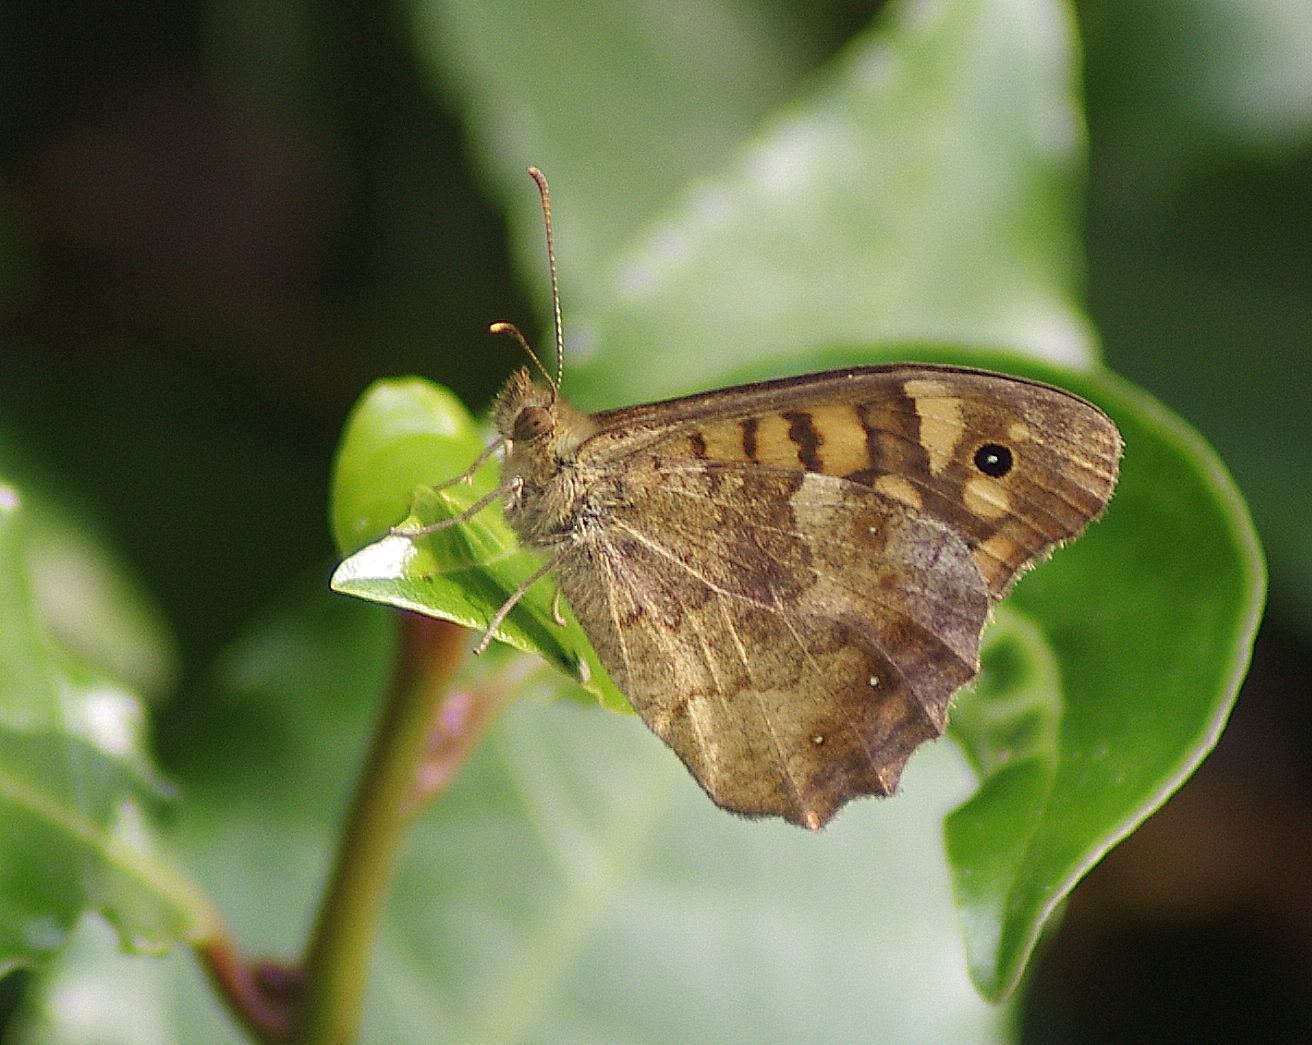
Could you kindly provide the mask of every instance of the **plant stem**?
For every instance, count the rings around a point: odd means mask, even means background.
[[[289,1042],[297,1016],[300,994],[300,971],[265,962],[249,963],[240,958],[226,930],[214,934],[196,946],[196,954],[235,1020],[244,1027],[252,1039],[273,1045]]]
[[[468,630],[456,625],[405,612],[401,619],[401,643],[395,677],[354,800],[302,965],[304,992],[297,1026],[291,1040],[298,1045],[350,1045],[357,1037],[374,937],[389,889],[397,853],[418,803],[420,773],[429,758],[430,735],[442,716],[450,682],[467,648]],[[464,716],[461,720],[476,734],[488,720],[485,716]],[[465,736],[461,749],[467,753],[475,737]]]

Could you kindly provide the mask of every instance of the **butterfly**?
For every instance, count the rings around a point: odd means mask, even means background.
[[[852,797],[892,794],[914,748],[944,731],[950,699],[979,671],[979,644],[991,609],[1024,570],[1103,513],[1116,484],[1122,441],[1115,424],[1097,407],[1070,392],[1032,380],[961,367],[901,364],[857,367],[732,387],[671,400],[591,414],[570,407],[553,384],[537,385],[526,367],[510,377],[492,415],[504,452],[499,489],[507,519],[522,543],[545,554],[541,573],[551,573],[612,679],[647,725],[672,748],[717,805],[747,816],[777,815],[806,828],[820,828]],[[551,247],[546,180],[539,178]]]

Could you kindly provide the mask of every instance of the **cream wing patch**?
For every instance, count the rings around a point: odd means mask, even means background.
[[[917,379],[905,382],[903,390],[905,395],[913,401],[920,424],[919,437],[928,457],[931,474],[940,475],[950,464],[964,433],[964,425],[961,399],[951,394],[944,384],[935,380]]]
[[[1007,490],[997,481],[989,478],[979,477],[966,482],[963,489],[963,500],[967,509],[980,518],[992,520],[1005,516],[1011,512],[1011,499]]]

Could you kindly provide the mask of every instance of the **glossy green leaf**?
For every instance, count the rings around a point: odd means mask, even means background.
[[[542,564],[533,554],[521,549],[495,503],[455,526],[416,538],[389,533],[344,559],[332,576],[335,591],[447,619],[483,634],[504,603],[516,597],[515,611],[494,630],[495,638],[519,650],[541,654],[614,710],[628,710],[629,704],[609,680],[572,614],[562,626],[569,608],[556,602],[554,583],[544,578],[520,595],[520,588]],[[448,392],[420,379],[375,383],[352,413],[336,460],[333,511],[339,543],[348,547],[397,525],[413,529],[458,517],[497,485],[495,463],[487,464],[468,482],[459,479],[483,451],[473,419]],[[414,510],[407,515],[403,507],[408,496]]]
[[[367,390],[349,417],[336,457],[330,506],[336,543],[343,554],[351,553],[384,535],[409,513],[414,490],[460,477],[484,450],[484,440],[478,426],[461,403],[445,390],[417,377],[377,382]],[[447,491],[450,498],[468,495],[467,503],[495,488],[495,470],[490,468]]]
[[[981,775],[980,792],[946,820],[946,840],[975,980],[987,997],[1001,997],[1017,983],[1045,920],[1083,874],[1178,788],[1217,741],[1243,678],[1265,597],[1265,568],[1250,517],[1222,464],[1189,427],[1145,395],[1107,377],[1071,374],[1062,383],[1101,404],[1115,418],[1127,442],[1121,480],[1105,519],[1017,584],[986,650],[981,681],[956,714],[952,729]]]
[[[37,613],[29,582],[30,566],[24,533],[25,516],[15,489],[0,483],[0,970],[46,960],[85,911],[100,911],[114,927],[124,947],[156,951],[209,930],[212,924],[206,902],[158,849],[147,816],[161,795],[143,747],[142,710],[138,695],[55,647]]]
[[[960,0],[950,3],[890,4],[872,31],[856,39],[813,88],[772,119],[718,177],[689,187],[676,209],[613,261],[606,297],[567,328],[585,361],[573,372],[587,402],[656,398],[712,383],[726,367],[771,360],[785,364],[814,345],[935,340],[1007,347],[1071,365],[1087,365],[1096,352],[1090,330],[1076,303],[1078,166],[1085,148],[1064,6],[1043,0]],[[632,360],[649,358],[660,364],[633,369]]]

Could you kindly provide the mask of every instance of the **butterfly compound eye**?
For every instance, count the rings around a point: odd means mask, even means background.
[[[551,412],[545,408],[536,406],[530,406],[522,409],[516,417],[513,427],[512,438],[517,441],[525,441],[534,439],[548,432],[552,427],[552,419]]]
[[[1014,464],[1013,455],[1009,448],[996,444],[986,444],[977,450],[974,457],[975,466],[984,474],[993,478],[1001,478],[1010,472]]]

